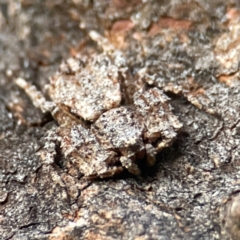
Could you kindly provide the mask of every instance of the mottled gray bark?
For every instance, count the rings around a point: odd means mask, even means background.
[[[62,1],[43,1],[0,1],[0,207],[0,239],[205,239],[240,239],[239,221],[240,147],[240,92],[239,69],[240,52],[239,43],[240,10],[236,1],[184,1],[120,1],[116,0],[108,1]],[[57,126],[52,118],[33,106],[30,100],[14,83],[15,77],[22,77],[34,84],[45,94],[44,87],[48,80],[57,70],[62,60],[89,46],[99,50],[89,38],[87,32],[94,29],[108,38],[111,43],[123,52],[128,61],[133,85],[141,80],[149,87],[155,86],[163,90],[171,99],[174,114],[178,116],[183,128],[174,144],[158,154],[156,164],[152,167],[143,167],[141,177],[135,177],[127,173],[105,180],[86,181],[69,174],[63,164],[64,159],[59,148],[55,164],[47,164],[36,154],[44,145],[46,131]],[[131,100],[132,92],[131,88],[122,89],[126,103]]]

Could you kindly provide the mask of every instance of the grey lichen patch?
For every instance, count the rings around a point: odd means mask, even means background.
[[[126,79],[130,76],[129,70],[122,54],[96,32],[89,32],[92,39],[98,42],[103,51],[102,53],[94,53],[90,55],[78,54],[75,58],[71,58],[62,63],[59,70],[50,80],[48,91],[52,102],[48,102],[38,90],[23,79],[16,79],[17,85],[24,89],[32,100],[35,106],[39,107],[44,111],[50,111],[60,126],[49,132],[46,138],[46,144],[40,155],[46,162],[51,163],[57,155],[56,142],[59,146],[65,159],[63,164],[71,175],[78,176],[80,171],[86,178],[101,178],[110,177],[121,172],[125,169],[136,175],[141,174],[137,162],[145,157],[148,165],[153,165],[155,161],[155,156],[158,152],[172,144],[182,126],[177,117],[172,113],[168,98],[161,90],[154,88],[145,91],[141,81],[132,97],[134,102],[121,106],[123,83],[125,91],[128,85],[132,87],[134,79]]]

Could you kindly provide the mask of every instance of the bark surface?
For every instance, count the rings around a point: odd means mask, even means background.
[[[130,1],[110,0],[99,1],[81,0],[58,1],[0,0],[0,13],[0,239],[133,239],[137,240],[150,239],[240,239],[239,221],[240,217],[240,88],[239,73],[240,51],[240,7],[238,1],[215,0],[146,1],[134,0]],[[131,101],[132,89],[137,86],[139,79],[150,87],[155,86],[161,89],[170,97],[174,113],[183,124],[183,128],[174,144],[158,154],[156,164],[152,167],[142,169],[142,175],[138,178],[124,172],[117,177],[99,181],[83,181],[70,176],[62,166],[60,151],[55,164],[49,165],[43,162],[35,153],[44,146],[44,134],[57,125],[52,118],[35,108],[24,92],[14,84],[15,77],[23,77],[44,92],[44,87],[59,67],[62,60],[75,55],[87,46],[98,48],[89,38],[87,33],[91,30],[97,30],[126,55],[131,70],[132,87],[123,89],[125,102]]]

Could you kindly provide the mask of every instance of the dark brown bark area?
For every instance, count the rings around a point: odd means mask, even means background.
[[[190,239],[240,239],[239,214],[240,201],[238,196],[240,180],[239,162],[240,158],[240,92],[239,69],[240,13],[238,2],[233,0],[199,1],[122,1],[115,0],[95,1],[86,0],[11,1],[0,0],[0,13],[0,239]],[[15,86],[13,79],[20,76],[35,84],[42,91],[49,78],[57,69],[62,59],[74,54],[89,44],[93,44],[87,36],[87,32],[92,29],[97,30],[123,51],[132,70],[132,79],[136,79],[136,73],[145,67],[143,80],[162,89],[171,97],[174,112],[185,126],[173,146],[159,153],[156,166],[143,170],[142,176],[137,178],[126,174],[113,179],[89,182],[73,178],[58,164],[49,166],[40,160],[36,153],[44,144],[44,134],[55,125],[54,121],[34,107],[24,93]]]

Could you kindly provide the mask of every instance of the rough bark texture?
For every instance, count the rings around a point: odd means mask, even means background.
[[[98,1],[82,0],[56,1],[0,0],[0,13],[0,239],[186,239],[240,239],[240,202],[239,198],[240,182],[240,83],[239,79],[240,41],[240,16],[239,3],[235,1],[215,0],[144,1],[136,0],[129,1],[111,0]],[[44,145],[44,134],[57,124],[49,116],[43,115],[14,83],[16,77],[23,77],[44,91],[44,86],[58,68],[61,61],[70,56],[74,56],[87,45],[95,46],[86,33],[90,30],[97,30],[126,55],[132,71],[132,78],[146,82],[151,86],[157,86],[169,95],[175,113],[183,124],[183,129],[174,145],[161,152],[154,167],[143,169],[142,177],[134,177],[126,173],[118,177],[100,181],[83,181],[70,176],[61,165],[61,154],[59,153],[57,164],[49,165],[41,161],[36,152]],[[123,89],[126,100],[131,94],[131,89]]]

